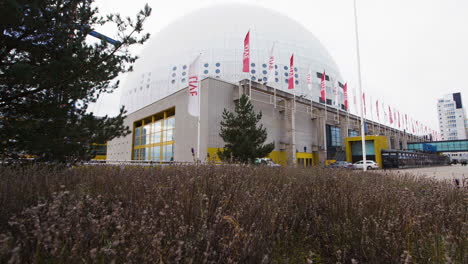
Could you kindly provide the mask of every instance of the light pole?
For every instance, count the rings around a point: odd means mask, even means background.
[[[366,153],[365,132],[364,125],[363,108],[362,87],[361,75],[360,62],[359,39],[358,34],[357,11],[356,4],[356,0],[354,0],[354,15],[355,27],[356,45],[357,59],[358,81],[358,86],[360,95],[360,99],[361,105],[360,104],[361,124],[361,129],[362,145],[363,167],[363,171],[367,171],[366,162]]]

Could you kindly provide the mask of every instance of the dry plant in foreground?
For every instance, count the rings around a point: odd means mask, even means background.
[[[337,170],[226,166],[173,166],[148,168],[130,167],[83,167],[68,169],[34,166],[17,168],[0,168],[0,263],[277,263],[468,263],[467,250],[467,193],[448,184],[426,179]]]

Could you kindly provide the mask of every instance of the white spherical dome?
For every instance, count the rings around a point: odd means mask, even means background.
[[[253,81],[263,82],[267,75],[267,67],[271,46],[275,44],[274,52],[276,66],[275,79],[268,85],[288,92],[287,83],[290,56],[294,53],[296,77],[296,95],[303,95],[317,101],[319,97],[319,79],[315,73],[325,71],[332,81],[342,81],[338,68],[326,49],[314,35],[297,22],[277,12],[261,7],[244,4],[224,4],[201,9],[181,18],[167,27],[148,41],[144,50],[134,67],[134,71],[130,73],[123,87],[121,103],[125,105],[129,113],[133,112],[183,88],[187,87],[188,66],[198,54],[202,53],[201,60],[201,70],[202,78],[207,77],[218,78],[225,81],[236,83],[242,79],[252,78]],[[251,75],[242,72],[243,43],[246,33],[250,30],[251,48]],[[310,66],[312,70],[313,90],[309,91],[306,84],[306,76]]]

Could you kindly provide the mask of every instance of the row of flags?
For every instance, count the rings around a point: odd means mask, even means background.
[[[250,47],[251,49],[250,40],[250,32],[249,30],[244,39],[243,60],[243,72],[250,73]],[[274,53],[275,43],[273,43],[272,47],[269,53],[268,72],[266,83],[272,82],[274,80],[275,72],[275,58]],[[290,58],[289,72],[288,79],[288,89],[290,90],[295,89],[294,58],[294,54],[292,54]],[[325,102],[326,100],[326,75],[325,70],[322,75],[321,79],[320,88],[321,100]],[[308,71],[306,78],[307,86],[310,92],[312,89],[312,69],[310,65]],[[348,109],[348,101],[347,84],[345,83],[343,88],[344,94],[344,104],[346,109]],[[334,88],[334,93],[337,98],[338,93],[338,82],[336,82]],[[338,100],[334,100],[337,102]]]
[[[403,129],[414,134],[432,134],[434,139],[439,139],[440,135],[433,129],[410,117],[406,114],[402,114],[398,111],[388,106],[388,112],[383,103],[379,105],[379,101],[375,100],[375,108],[378,122],[383,121],[395,128]],[[200,67],[199,62],[201,54],[200,53],[189,66],[189,94],[188,111],[190,115],[197,117],[200,115],[199,109],[200,91],[199,83],[200,79],[199,74]],[[242,72],[246,73],[250,73],[250,60],[251,54],[250,29],[244,39],[242,66]],[[337,80],[333,85],[333,91],[335,98],[335,104],[339,105],[338,101],[338,90],[342,87],[343,93],[343,104],[347,112],[349,112],[348,88],[346,83],[341,87]],[[274,42],[269,52],[268,71],[266,83],[274,82],[275,78],[275,58],[274,54],[275,44]],[[292,54],[289,61],[288,90],[295,90],[294,58],[294,54]],[[326,104],[326,72],[324,71],[320,80],[320,100]],[[309,91],[312,91],[312,70],[310,65],[306,77],[306,83]],[[367,113],[366,94],[362,93],[363,114],[366,119]],[[358,110],[355,89],[354,92],[354,108]],[[373,104],[371,99],[369,106],[373,120]],[[381,120],[380,109],[384,115]]]
[[[389,105],[385,105],[382,101],[369,99],[369,105],[366,104],[366,94],[363,92],[362,97],[364,116],[367,120],[369,116],[366,110],[368,106],[371,111],[371,119],[379,123],[383,123],[388,125],[396,129],[404,130],[413,134],[420,135],[431,135],[434,140],[441,140],[441,137],[438,131],[411,117],[407,114],[403,113],[399,110]],[[373,111],[375,108],[376,118],[374,118]]]

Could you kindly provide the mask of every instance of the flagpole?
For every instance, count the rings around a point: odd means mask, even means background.
[[[332,82],[333,88],[334,90],[335,104],[337,112],[335,113],[337,113],[338,121],[338,123],[340,119],[339,116],[339,112],[338,95],[338,89],[340,88],[339,85],[338,80],[334,80],[336,81]]]
[[[357,58],[358,80],[358,84],[360,93],[362,96],[362,87],[360,63],[359,38],[358,35],[357,10],[356,5],[356,0],[354,0],[354,16],[355,28],[356,46]],[[365,136],[364,125],[363,108],[362,97],[361,99],[361,135],[362,145],[363,167],[363,171],[367,171],[366,164],[366,149]]]
[[[347,128],[346,135],[349,136],[349,113],[350,115],[349,110],[349,101],[348,103],[348,107],[346,107],[347,115],[347,126],[346,126]]]
[[[324,143],[325,159],[325,166],[328,159],[327,150],[327,146],[326,131],[327,115],[327,103],[326,90],[326,86],[325,88],[325,107],[324,124]]]
[[[274,108],[276,108],[276,89],[274,86]]]
[[[201,54],[201,52],[189,66],[188,73],[188,83],[189,81],[188,92],[189,96],[188,103],[188,113],[192,116],[197,117],[197,147],[196,157],[196,161],[193,161],[199,163],[200,159],[201,128],[200,123],[201,125],[201,84],[199,70],[199,61]],[[194,149],[192,147],[192,153],[195,157]],[[192,97],[197,95],[197,98]]]
[[[252,61],[250,59],[251,58],[253,54],[253,50],[252,47],[253,41],[250,35],[249,35],[249,70],[249,74],[248,72],[249,78],[249,99],[252,100],[252,92],[251,94],[252,88],[252,74],[251,65]],[[249,33],[251,29],[252,28],[249,28]],[[251,30],[254,31],[254,29]],[[254,35],[253,33],[252,35]]]
[[[288,85],[288,89],[293,89],[293,110],[291,114],[291,133],[292,133],[291,137],[292,143],[291,141],[292,152],[292,156],[293,166],[296,167],[296,150],[295,129],[295,115],[296,109],[295,88],[294,67],[294,54],[292,54],[290,60],[289,72]]]
[[[199,163],[201,161],[200,154],[201,133],[201,94],[201,81],[199,82],[198,106],[198,117],[197,126],[198,124],[197,133],[198,133],[197,138],[197,163]]]
[[[381,131],[380,128],[380,114],[379,109],[378,98],[376,101],[376,112],[377,116],[378,130],[378,134],[379,136]]]
[[[349,137],[349,107],[350,103],[349,105],[349,99],[348,92],[347,83],[343,84],[345,85],[346,89],[345,97],[346,103],[345,107],[347,112],[346,115],[347,113],[347,122],[346,127],[347,131],[346,132],[346,136]]]
[[[326,73],[324,70],[324,77],[323,75],[324,85],[324,95],[325,93],[324,99],[325,107],[324,124],[324,142],[325,160],[325,166],[326,164],[328,159],[327,146],[326,130],[327,116],[327,99],[326,82]]]
[[[252,77],[252,76],[249,72],[249,77],[250,75],[249,80],[249,100],[252,100],[251,95],[252,97],[251,90],[252,79],[251,81]]]
[[[276,70],[275,67],[276,62],[274,53],[275,43],[274,41],[269,56],[268,67],[268,71],[269,69],[267,80],[269,83],[273,81],[275,74],[274,74]],[[274,91],[274,108],[276,108],[276,87],[273,87]]]
[[[369,94],[369,104],[371,113],[371,117],[373,132],[375,136],[375,126],[373,112],[372,102],[372,98]]]
[[[293,156],[293,166],[296,167],[297,163],[296,158],[297,160],[296,153],[296,147],[295,128],[295,114],[296,110],[295,87],[293,90],[293,101],[294,99],[293,105],[292,120],[292,138]]]

